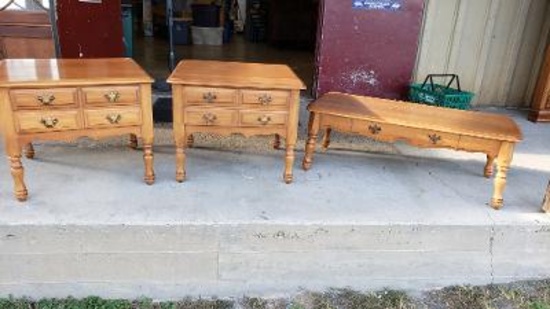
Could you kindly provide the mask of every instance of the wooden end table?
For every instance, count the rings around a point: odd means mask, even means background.
[[[176,148],[176,180],[181,182],[186,178],[185,165],[185,149],[193,143],[193,133],[202,132],[226,135],[237,133],[247,136],[275,134],[275,148],[279,147],[279,137],[286,137],[286,154],[284,180],[288,184],[293,180],[292,169],[295,156],[294,149],[297,138],[298,116],[300,90],[306,87],[287,65],[191,60],[186,60],[179,63],[168,79],[172,85],[173,99],[173,125]]]
[[[31,159],[35,156],[32,142],[36,140],[55,140],[68,141],[83,137],[99,138],[118,135],[129,134],[131,147],[137,148],[137,138],[141,136],[143,143],[145,170],[145,183],[152,184],[155,178],[153,168],[153,129],[151,95],[151,79],[133,60],[125,58],[108,58],[103,59],[12,59],[0,61],[0,131],[4,133],[6,149],[15,186],[15,195],[18,200],[25,201],[28,195],[24,180],[24,171],[21,161],[22,147],[26,146],[25,153],[26,157]]]

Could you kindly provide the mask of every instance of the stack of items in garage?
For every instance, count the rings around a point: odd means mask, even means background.
[[[223,35],[224,27],[221,27],[223,16],[220,14],[221,10],[221,5],[216,4],[215,2],[207,3],[200,3],[195,3],[191,6],[193,19],[192,34],[193,44],[202,45],[223,45]]]

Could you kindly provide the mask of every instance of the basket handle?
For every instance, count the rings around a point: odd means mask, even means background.
[[[433,91],[434,87],[433,77],[451,77],[450,81],[447,83],[446,88],[449,89],[454,80],[455,81],[456,81],[458,91],[461,92],[461,89],[458,75],[456,74],[428,74],[425,80],[422,85],[423,89],[429,80],[432,91]]]

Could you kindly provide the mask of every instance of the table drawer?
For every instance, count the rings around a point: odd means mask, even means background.
[[[114,127],[133,126],[141,124],[141,110],[136,107],[131,107],[129,108],[105,109],[89,110],[85,110],[84,114],[86,127],[91,128],[105,128]]]
[[[353,120],[352,125],[352,131],[367,136],[384,141],[394,142],[392,141],[402,140],[417,146],[430,147],[445,147],[456,148],[458,145],[459,135],[450,133],[441,132],[433,130],[413,128],[390,124],[379,123],[375,122],[360,120]]]
[[[227,110],[213,109],[207,108],[209,109],[188,109],[185,113],[185,124],[188,125],[213,126],[232,126],[236,125],[238,112],[233,110]]]
[[[25,133],[32,133],[47,132],[71,130],[75,130],[80,128],[80,123],[81,123],[78,111],[50,111],[46,112],[42,111],[38,112],[19,112],[15,113],[16,129],[18,132]]]
[[[267,107],[270,106],[277,106],[288,105],[290,96],[288,91],[276,91],[246,90],[242,90],[242,104],[256,104]]]
[[[19,89],[10,91],[10,95],[14,110],[25,109],[35,109],[47,107],[49,108],[64,107],[76,107],[77,103],[77,92],[76,88],[55,88],[51,89]]]
[[[283,125],[287,122],[288,112],[256,111],[241,111],[240,116],[240,122],[241,126],[256,126],[279,125]]]
[[[197,87],[185,87],[185,94],[187,99],[187,103],[192,104],[236,104],[237,100],[237,90],[233,89],[225,88],[219,88]]]
[[[108,105],[121,104],[125,105],[132,104],[138,104],[139,100],[139,86],[101,86],[97,87],[88,87],[82,88],[83,99],[86,105]]]

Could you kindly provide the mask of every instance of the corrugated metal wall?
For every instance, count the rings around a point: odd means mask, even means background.
[[[544,50],[550,39],[550,0],[426,0],[426,8],[423,34],[421,38],[415,80],[421,82],[428,73],[459,73],[462,88],[477,94],[473,105],[485,105],[519,107],[529,107],[543,57]]]

